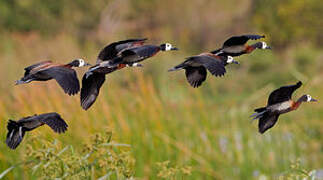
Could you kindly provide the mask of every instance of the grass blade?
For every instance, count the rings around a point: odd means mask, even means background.
[[[15,167],[16,166],[11,166],[11,167],[7,169],[0,174],[0,179],[1,179]]]

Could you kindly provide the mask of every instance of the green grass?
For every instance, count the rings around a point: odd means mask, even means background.
[[[183,51],[178,53],[161,53],[155,57],[144,62],[145,68],[126,68],[107,76],[107,80],[97,101],[89,111],[83,111],[79,104],[79,97],[67,97],[55,81],[44,83],[35,82],[27,85],[13,86],[13,82],[23,74],[23,67],[43,58],[65,63],[75,57],[83,57],[94,63],[95,53],[100,47],[90,46],[85,50],[79,49],[69,37],[56,38],[38,43],[33,42],[34,46],[28,46],[28,42],[13,38],[12,43],[1,54],[1,67],[0,116],[2,120],[1,141],[5,142],[7,118],[15,119],[33,114],[56,111],[70,124],[67,133],[60,135],[55,134],[47,127],[42,127],[28,134],[20,146],[14,151],[6,147],[5,143],[0,143],[0,172],[16,164],[26,160],[25,156],[30,145],[35,150],[42,148],[42,144],[58,139],[63,147],[71,145],[76,152],[81,152],[83,145],[91,142],[91,136],[97,133],[105,132],[106,128],[112,129],[115,142],[129,144],[131,155],[135,160],[134,176],[143,179],[153,179],[165,177],[159,173],[178,172],[181,167],[191,167],[191,174],[185,175],[185,179],[257,179],[261,176],[276,178],[289,171],[291,165],[299,159],[301,168],[309,171],[322,168],[323,164],[322,148],[323,112],[321,103],[305,104],[297,111],[281,116],[276,126],[263,135],[257,133],[257,122],[250,123],[250,116],[254,108],[265,105],[270,92],[281,85],[290,84],[302,79],[304,86],[295,93],[297,97],[307,93],[320,100],[322,96],[322,83],[320,70],[323,64],[321,52],[307,47],[298,47],[308,53],[297,55],[298,48],[290,50],[294,52],[278,55],[268,51],[257,51],[252,54],[236,59],[241,62],[241,66],[229,65],[225,78],[216,78],[209,76],[201,88],[195,89],[188,85],[183,72],[168,73],[167,69],[181,62],[184,58],[192,54]],[[35,179],[28,165],[21,165],[10,171],[5,179]],[[162,171],[157,163],[169,161],[169,169]],[[310,58],[311,65],[304,66],[303,59]],[[179,174],[169,177],[182,178]],[[79,78],[85,70],[79,70]],[[48,49],[43,45],[57,47]]]

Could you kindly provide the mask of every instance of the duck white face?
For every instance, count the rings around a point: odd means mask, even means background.
[[[260,48],[265,49],[271,49],[271,47],[270,47],[264,42],[262,42],[262,47]]]
[[[234,59],[233,58],[232,56],[228,56],[227,58],[227,62],[228,64],[232,63]]]
[[[234,63],[235,64],[239,64],[239,62],[235,61],[232,56],[227,56],[227,61],[225,61],[229,64]]]
[[[172,45],[170,43],[166,43],[165,46],[165,51],[170,51],[172,49]]]
[[[81,59],[77,59],[77,60],[79,63],[78,67],[88,66],[92,65],[90,64],[85,62],[85,60],[84,60],[80,58]]]
[[[79,62],[79,67],[81,67],[85,66],[86,63],[85,62],[83,59],[77,59]]]

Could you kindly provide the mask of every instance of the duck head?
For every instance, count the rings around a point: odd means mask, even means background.
[[[76,59],[74,60],[67,65],[69,65],[73,67],[77,67],[90,66],[90,64],[85,62],[83,59]]]
[[[165,43],[160,45],[161,51],[167,51],[178,50],[178,48],[174,47],[169,43]]]
[[[239,64],[239,62],[234,60],[232,56],[227,56],[226,59],[226,63],[229,64],[233,64],[231,63],[238,64]]]
[[[267,42],[261,42],[261,49],[270,49],[272,48],[265,43]]]
[[[318,101],[310,96],[311,95],[306,94],[302,96],[301,96],[298,101],[299,102],[316,102]]]

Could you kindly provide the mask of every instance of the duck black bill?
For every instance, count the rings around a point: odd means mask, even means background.
[[[232,63],[237,64],[241,64],[237,61],[233,60]]]
[[[180,50],[178,48],[174,47],[172,48],[170,49],[172,50]]]
[[[312,98],[310,101],[311,102],[317,102],[318,100]]]
[[[24,83],[20,80],[16,80],[15,83],[15,85],[23,84]]]

